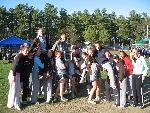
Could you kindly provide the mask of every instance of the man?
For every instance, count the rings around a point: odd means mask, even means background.
[[[133,64],[133,80],[132,84],[133,90],[133,94],[134,106],[135,108],[138,104],[139,102],[139,107],[141,110],[144,106],[142,102],[141,87],[142,89],[142,81],[146,78],[144,77],[148,74],[147,73],[148,68],[145,60],[143,56],[141,56],[139,50],[136,48],[135,47],[132,51],[132,56],[133,56],[132,60]]]
[[[71,56],[69,54],[69,46],[67,42],[67,38],[66,33],[61,33],[60,38],[58,41],[56,41],[52,48],[53,51],[58,50],[62,52],[63,54],[64,60],[70,59],[67,57]]]
[[[101,66],[104,70],[107,70],[109,79],[110,79],[110,86],[113,90],[114,95],[118,95],[118,92],[116,88],[115,77],[113,69],[105,55],[106,50],[103,46],[102,48],[101,42],[96,42],[95,45],[96,50],[95,51],[95,56],[97,60],[97,61]],[[116,99],[115,101],[115,105],[117,105],[118,104]]]
[[[61,33],[60,38],[58,41],[56,41],[52,48],[52,49],[54,52],[57,51],[61,51],[62,55],[62,59],[66,66],[67,67],[66,72],[67,70],[67,74],[66,77],[67,75],[66,80],[66,87],[65,92],[67,92],[69,88],[70,85],[68,84],[71,84],[67,82],[69,82],[68,77],[69,79],[68,73],[69,75],[69,71],[68,64],[71,59],[70,56],[69,46],[67,42],[67,37],[66,33],[62,32],[64,33]]]
[[[95,56],[98,62],[103,68],[103,69],[107,70],[110,81],[110,85],[114,90],[116,87],[115,81],[114,74],[112,67],[109,63],[108,60],[105,55],[106,49],[102,47],[103,46],[99,43],[101,42],[96,42],[95,45],[96,50],[95,51]]]
[[[47,63],[46,59],[47,55],[47,51],[49,48],[50,47],[48,42],[48,38],[46,37],[45,37],[44,33],[44,29],[43,28],[39,28],[37,32],[37,37],[36,37],[38,44],[36,45],[40,44],[39,45],[41,52],[40,58],[42,63],[44,63],[44,67],[42,70],[40,67],[39,73],[41,77],[40,76],[40,81],[41,89],[43,86],[44,94],[44,98],[46,98],[46,72],[47,74],[46,69],[46,61]]]
[[[39,45],[41,49],[41,52],[44,53],[49,49],[49,47],[48,38],[44,36],[44,30],[41,28],[39,28],[37,32],[37,37],[35,38],[39,40]]]

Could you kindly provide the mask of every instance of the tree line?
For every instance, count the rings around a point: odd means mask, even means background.
[[[59,38],[59,34],[63,31],[67,32],[68,36],[68,40],[70,43],[79,42],[89,41],[93,42],[97,41],[101,41],[105,44],[112,44],[116,42],[122,44],[120,43],[125,43],[129,41],[134,43],[136,41],[146,36],[146,26],[149,25],[150,27],[150,17],[146,14],[148,13],[138,13],[134,10],[130,11],[128,17],[124,17],[123,15],[118,16],[114,13],[116,12],[108,13],[107,12],[106,8],[101,9],[103,10],[97,9],[91,14],[86,9],[83,11],[76,11],[72,14],[68,14],[66,9],[62,8],[61,8],[59,12],[58,8],[51,4],[47,3],[46,2],[44,9],[42,10],[36,9],[32,6],[30,6],[27,4],[20,4],[15,7],[16,8],[11,8],[7,10],[6,7],[2,6],[0,8],[0,38],[3,38],[10,35],[16,35],[25,39],[31,40],[36,37],[36,31],[39,27],[43,27],[45,30],[45,34],[49,39],[50,43],[54,43]]]

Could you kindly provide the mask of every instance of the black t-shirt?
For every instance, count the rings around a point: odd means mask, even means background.
[[[32,71],[33,63],[33,59],[29,59],[28,56],[25,56],[23,60],[24,61],[23,64],[23,69],[21,75],[24,76],[29,76]]]
[[[12,70],[14,74],[12,75],[16,76],[16,73],[21,73],[24,67],[23,68],[24,59],[25,55],[24,57],[22,53],[18,53],[20,54],[17,54],[15,58],[12,66]]]
[[[48,58],[47,56],[47,59],[46,62],[47,60],[46,65],[46,71],[49,72],[50,75],[53,75],[54,67],[54,60],[52,56],[52,58]]]

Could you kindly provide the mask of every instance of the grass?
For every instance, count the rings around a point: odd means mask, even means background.
[[[40,105],[36,105],[28,106],[22,111],[20,112],[25,113],[30,113],[28,112],[35,113],[59,113],[57,112],[66,113],[80,113],[78,112],[86,113],[90,112],[91,113],[104,113],[102,112],[111,113],[121,113],[123,112],[128,113],[132,112],[137,113],[150,113],[150,106],[149,106],[142,110],[138,109],[139,108],[128,107],[124,110],[122,111],[119,109],[112,106],[113,103],[111,101],[110,103],[106,102],[101,103],[93,106],[93,105],[87,103],[87,98],[83,96],[80,97],[76,99],[70,100],[69,102],[65,103],[60,102],[46,105],[42,103]],[[0,61],[0,113],[14,113],[19,112],[13,109],[7,109],[6,104],[7,104],[8,88],[9,88],[8,79],[7,79],[9,71],[11,67],[11,64],[8,63],[8,61]],[[148,59],[147,61],[148,67],[150,67],[150,63]],[[146,92],[150,92],[150,87],[148,87]],[[148,71],[148,75],[150,78],[150,68]],[[101,74],[105,76],[106,74],[106,72],[105,72]],[[148,96],[149,99],[150,97],[150,96]],[[149,95],[150,95],[150,93],[148,93]]]
[[[0,104],[0,111],[5,112],[3,111],[7,110],[6,105],[7,101],[8,89],[9,88],[8,81],[7,77],[10,69],[11,68],[11,64],[8,64],[7,61],[2,61],[1,59],[0,64],[0,101],[1,99]]]

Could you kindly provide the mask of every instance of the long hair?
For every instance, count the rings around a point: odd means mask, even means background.
[[[40,42],[38,38],[35,38],[32,42],[32,44],[30,50],[35,50],[35,48],[39,48],[40,46]]]
[[[128,56],[124,51],[120,51],[119,53],[123,53],[124,57]]]

